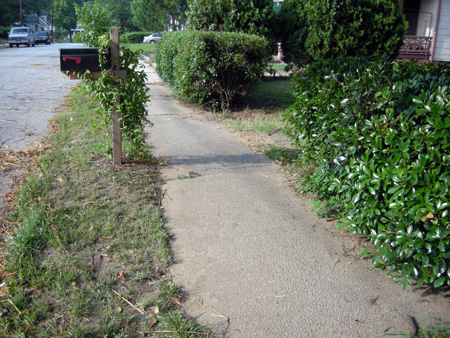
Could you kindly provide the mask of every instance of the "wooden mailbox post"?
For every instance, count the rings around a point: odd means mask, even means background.
[[[122,162],[122,140],[120,120],[120,113],[116,108],[112,114],[112,115],[113,153],[113,163],[116,165],[120,165]],[[118,29],[117,27],[112,27],[110,30],[111,52],[111,69],[114,73],[115,71],[119,71],[120,61],[119,36]],[[120,96],[118,96],[115,104],[117,107],[120,103]]]
[[[101,77],[101,72],[98,59],[98,48],[79,48],[77,49],[60,49],[61,71],[68,71],[69,79],[79,79],[79,74],[82,74],[89,70],[89,79],[96,80]],[[126,70],[120,70],[120,63],[119,33],[117,27],[111,27],[110,32],[111,51],[110,70],[117,78],[126,78],[127,74]],[[112,132],[113,154],[113,163],[119,166],[122,162],[122,139],[121,130],[120,113],[118,109],[114,109],[112,116]],[[116,107],[120,105],[120,96],[118,96],[114,105]],[[116,85],[120,85],[118,81]]]

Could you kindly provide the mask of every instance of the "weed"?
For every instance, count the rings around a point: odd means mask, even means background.
[[[300,153],[297,149],[291,149],[280,147],[272,146],[271,148],[267,149],[264,153],[265,156],[270,159],[281,162],[283,164],[291,164],[299,161]]]
[[[159,337],[193,338],[209,337],[210,331],[204,328],[199,328],[195,320],[182,317],[178,312],[170,311],[166,314],[158,316],[158,325],[155,333],[159,333]]]
[[[196,172],[191,171],[187,174],[189,175],[182,175],[178,177],[179,180],[188,179],[192,179],[200,176],[202,175]]]
[[[412,336],[414,338],[450,338],[450,328],[446,326],[442,320],[438,318],[430,317],[438,322],[437,326],[430,324],[426,329],[418,328],[416,334]],[[403,332],[399,332],[387,330],[386,329],[385,334],[395,334],[403,336],[405,338],[412,337],[411,335]]]

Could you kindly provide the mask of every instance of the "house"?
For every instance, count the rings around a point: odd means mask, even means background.
[[[400,8],[409,24],[409,27],[405,37],[404,43],[399,54],[399,59],[416,59],[428,62],[450,62],[450,0],[399,0]]]
[[[47,21],[47,16],[44,12],[41,16],[33,15],[25,15],[23,21],[23,25],[28,27],[32,27],[36,29],[36,31],[50,31],[51,26],[50,25]]]

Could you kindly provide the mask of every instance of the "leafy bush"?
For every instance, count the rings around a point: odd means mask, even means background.
[[[68,31],[54,31],[54,40],[57,41],[63,41],[64,39],[68,39],[70,32]]]
[[[97,80],[86,80],[85,87],[96,100],[102,109],[97,111],[103,118],[102,125],[97,127],[98,131],[107,129],[111,122],[111,115],[115,110],[120,113],[122,137],[130,143],[130,157],[136,157],[145,156],[147,151],[145,140],[144,125],[150,123],[147,118],[148,113],[146,105],[149,100],[148,88],[145,84],[147,76],[139,63],[139,53],[120,46],[121,54],[119,68],[127,71],[126,78],[118,78],[109,70],[102,70],[102,76]],[[79,41],[91,46],[101,47],[99,61],[102,66],[106,63],[106,56],[111,49],[109,31],[112,24],[100,2],[95,1],[85,3],[82,8],[75,4],[78,21],[86,30],[78,35]],[[120,104],[117,103],[117,97],[120,97]]]
[[[267,52],[267,41],[261,37],[239,33],[215,32],[180,31],[167,33],[159,43],[156,55],[157,71],[160,77],[172,87],[182,99],[215,108],[227,110],[235,97],[239,95],[244,95],[256,84],[266,68],[270,58]]]
[[[386,61],[363,62],[359,59],[341,59],[312,64],[295,78],[295,93],[297,100],[285,115],[289,126],[287,132],[302,150],[302,158],[316,162],[316,170],[304,180],[301,189],[313,192],[322,201],[322,212],[335,211],[340,217],[338,228],[350,228],[352,233],[367,235],[373,244],[370,249],[367,245],[362,255],[372,252],[374,264],[380,268],[389,270],[389,274],[396,273],[395,280],[404,278],[402,288],[411,283],[411,278],[417,278],[419,287],[424,283],[432,283],[435,288],[450,283],[450,225],[449,221],[450,199],[448,192],[450,185],[450,74],[449,69],[432,65],[408,63],[394,63]]]
[[[11,27],[9,26],[0,26],[0,38],[4,38],[6,39],[8,38],[8,34],[10,30]]]
[[[121,41],[125,43],[142,43],[144,37],[149,35],[153,33],[151,32],[129,32],[131,33],[126,33],[121,35]]]
[[[308,38],[306,42],[308,53],[316,60],[335,57],[343,55],[348,56],[371,56],[395,58],[402,44],[404,35],[408,25],[399,10],[398,0],[315,0],[305,6],[308,24]]]
[[[302,64],[310,58],[317,60],[342,56],[370,56],[395,58],[402,44],[407,27],[407,23],[399,10],[398,0],[286,0],[281,8],[280,17],[280,26],[285,28],[279,32],[283,50],[286,50],[287,61],[293,60],[296,64]]]

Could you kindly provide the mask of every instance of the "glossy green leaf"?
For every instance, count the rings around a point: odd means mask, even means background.
[[[433,287],[438,288],[442,286],[445,282],[447,277],[443,276],[434,281],[433,286]]]
[[[405,290],[407,285],[412,286],[412,282],[410,278],[405,278],[402,283],[401,286],[402,290]]]

